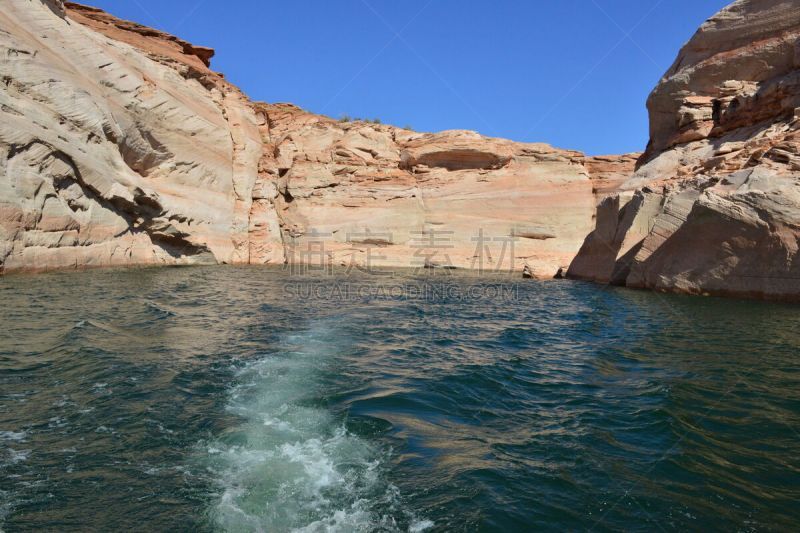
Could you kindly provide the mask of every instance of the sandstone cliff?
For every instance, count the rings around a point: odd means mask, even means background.
[[[362,123],[343,123],[306,113],[290,105],[262,105],[257,108],[269,118],[271,150],[267,150],[262,165],[268,172],[267,182],[276,184],[272,202],[277,207],[289,261],[318,262],[320,253],[333,265],[430,266],[519,270],[527,263],[537,275],[552,277],[560,267],[568,265],[591,226],[595,196],[581,153],[554,149],[544,144],[525,144],[483,137],[470,131],[450,131],[434,134],[421,134],[388,126]]]
[[[800,261],[797,254],[800,195],[800,12],[791,0],[739,0],[702,25],[650,96],[651,138],[645,154],[587,157],[578,152],[489,138],[467,131],[421,133],[366,122],[340,122],[285,104],[254,103],[209,67],[214,51],[92,8],[54,0],[4,0],[0,29],[0,272],[120,265],[216,263],[479,268],[520,270],[527,265],[537,276],[549,277],[568,264],[570,277],[651,289],[800,300]]]
[[[110,37],[79,23],[96,13],[52,0],[5,0],[0,16],[0,170],[0,269],[7,271],[118,265],[208,262],[247,262],[251,195],[262,147],[258,119],[244,96],[206,68],[209,52],[140,27],[119,25]]]
[[[595,200],[632,172],[631,157],[588,159],[578,152],[555,149],[543,144],[521,144],[462,131],[423,134],[364,122],[342,123],[291,106],[253,103],[209,68],[213,51],[131,22],[121,21],[97,9],[53,0],[5,0],[0,19],[0,188],[0,272],[93,266],[213,262],[258,264],[296,262],[331,265],[430,266],[521,270],[527,263],[538,276],[549,277],[571,261],[591,227]]]
[[[800,10],[793,0],[738,0],[706,22],[681,51],[678,58],[650,96],[651,140],[634,176],[621,186],[623,193],[606,198],[598,207],[596,227],[569,268],[570,277],[658,290],[796,300],[800,298],[800,144]]]

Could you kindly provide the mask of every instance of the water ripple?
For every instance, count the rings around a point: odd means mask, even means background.
[[[668,296],[575,283],[543,283],[454,275],[435,279],[410,273],[394,280],[365,276],[289,278],[281,269],[195,268],[50,274],[1,278],[0,339],[0,529],[150,530],[379,531],[680,530],[792,530],[800,520],[800,365],[796,356],[800,340],[796,307],[717,299]],[[510,288],[515,298],[425,298],[418,293],[337,301],[303,298],[285,289],[299,282],[327,290],[343,282],[382,287],[441,283],[463,294]]]

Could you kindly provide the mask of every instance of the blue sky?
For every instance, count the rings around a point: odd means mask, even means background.
[[[645,98],[675,58],[679,49],[703,21],[730,2],[726,0],[303,0],[290,1],[264,0],[85,0],[116,15],[174,33],[185,39],[218,50],[211,66],[243,89],[251,98],[271,102],[292,102],[308,110],[333,116],[377,117],[387,123],[412,126],[419,131],[467,129],[520,141],[543,142],[592,154],[619,153],[644,149],[649,137]]]

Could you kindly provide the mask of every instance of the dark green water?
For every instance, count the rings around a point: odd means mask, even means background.
[[[67,530],[393,531],[667,530],[792,530],[800,523],[800,309],[790,306],[707,298],[675,297],[574,283],[471,278],[291,277],[281,270],[222,267],[75,273],[0,278],[0,530]]]

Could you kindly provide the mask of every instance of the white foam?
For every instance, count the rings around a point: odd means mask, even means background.
[[[430,520],[417,520],[412,522],[408,529],[409,533],[420,533],[429,529],[434,526],[434,522]]]
[[[28,458],[32,450],[16,450],[9,448],[7,449],[8,457],[8,464],[16,464],[27,461]]]
[[[49,419],[48,424],[48,428],[60,428],[65,427],[69,424],[66,419],[62,417],[57,416]]]
[[[305,334],[287,337],[285,350],[248,364],[237,372],[238,384],[231,390],[228,410],[244,419],[244,423],[225,439],[204,445],[204,460],[220,486],[220,496],[211,512],[218,526],[224,530],[322,532],[399,531],[394,518],[386,515],[386,508],[399,509],[399,490],[385,480],[386,452],[347,431],[327,409],[309,405],[319,391],[322,376],[336,361],[340,349],[347,349],[335,333],[341,330],[320,325]],[[429,522],[414,522],[417,531],[423,531]]]
[[[23,431],[19,432],[9,431],[0,431],[0,440],[19,442],[25,442],[27,435],[27,433]]]

